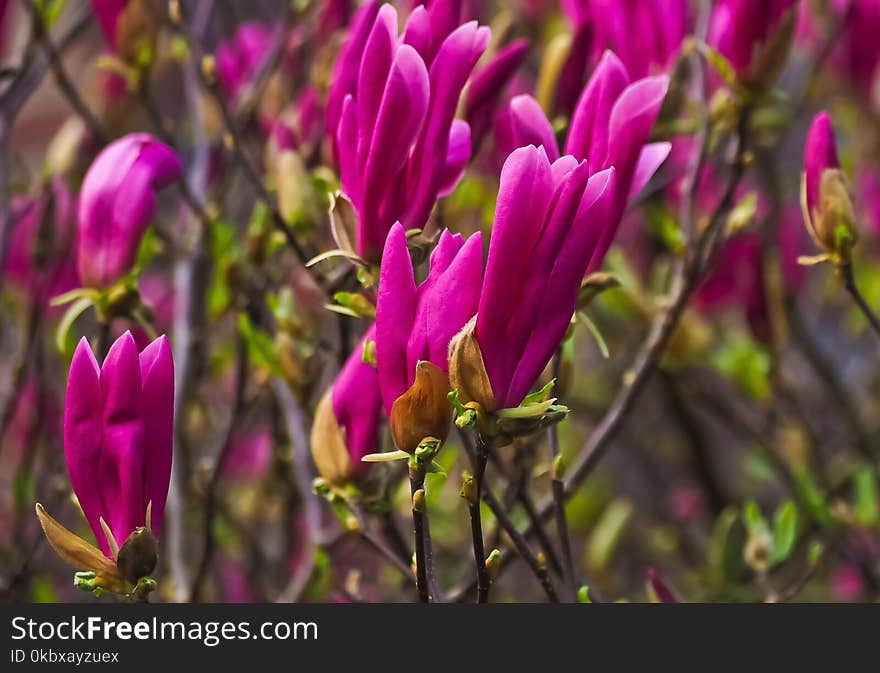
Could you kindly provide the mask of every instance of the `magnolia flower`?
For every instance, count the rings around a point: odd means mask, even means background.
[[[485,278],[475,321],[461,332],[451,350],[450,377],[463,403],[478,402],[487,412],[518,406],[533,386],[563,338],[573,315],[582,279],[591,260],[597,259],[597,250],[611,218],[616,179],[613,167],[590,176],[588,163],[567,155],[551,163],[544,148],[529,146],[513,151],[502,170]]]
[[[132,335],[127,332],[114,342],[102,366],[98,364],[86,339],[81,339],[71,362],[65,402],[64,431],[65,456],[73,490],[104,554],[110,559],[136,529],[147,526],[158,538],[161,530],[171,471],[174,383],[172,351],[166,337],[160,337],[139,354]]]
[[[382,400],[376,367],[364,360],[364,347],[375,338],[376,328],[372,325],[347,360],[332,386],[322,398],[317,407],[311,437],[311,450],[319,474],[330,486],[341,486],[351,481],[361,480],[367,475],[369,464],[362,462],[363,456],[378,451],[382,408]]]
[[[614,167],[616,171],[614,199],[609,227],[603,232],[587,270],[592,271],[598,268],[616,234],[618,225],[629,201],[638,195],[669,154],[672,146],[667,142],[646,144],[668,89],[669,81],[665,76],[648,77],[632,82],[625,67],[613,52],[607,51],[576,104],[566,142],[565,152],[580,160],[588,160],[592,172]]]
[[[465,105],[465,117],[470,127],[472,147],[475,153],[490,128],[503,90],[524,61],[530,44],[524,38],[513,41],[500,50],[488,64],[475,74],[468,88]]]
[[[397,11],[386,3],[379,10],[363,45],[356,87],[344,96],[336,135],[342,187],[358,214],[356,253],[368,261],[378,261],[386,237],[393,223],[398,220],[408,229],[423,228],[438,197],[448,193],[459,180],[470,155],[470,130],[466,122],[454,119],[459,98],[472,69],[489,42],[489,30],[472,21],[445,34],[443,20],[433,21],[431,11],[419,6],[409,17],[402,39],[397,36]],[[347,68],[352,54],[348,51],[341,56]],[[348,70],[341,85],[350,85]]]
[[[272,27],[253,21],[242,24],[236,31],[233,37],[221,43],[217,48],[215,53],[217,78],[227,96],[232,99],[236,98],[244,86],[254,78],[265,61],[269,57],[273,42],[280,30],[279,26]]]
[[[840,168],[833,128],[829,114],[823,110],[814,118],[806,140],[804,162],[804,174],[802,184],[802,202],[807,229],[817,246],[822,252],[839,260],[845,259],[849,254],[849,249],[855,242],[856,235],[854,207],[847,176]]]
[[[690,29],[690,8],[688,0],[563,0],[562,6],[574,29],[570,53],[560,76],[557,95],[558,106],[564,111],[572,109],[587,74],[600,59],[604,49],[612,50],[616,53],[632,77],[641,78],[667,70],[678,55],[682,41]]]
[[[54,178],[38,196],[21,196],[13,199],[10,216],[12,231],[5,269],[6,277],[17,286],[28,290],[33,296],[45,301],[79,286],[75,262],[70,252],[75,243],[76,233],[76,200],[62,179]]]
[[[78,265],[81,281],[88,287],[105,288],[117,281],[131,269],[143,234],[156,209],[156,191],[180,178],[182,166],[174,150],[144,132],[128,135],[107,145],[93,162],[86,174],[82,185],[78,213]]]
[[[427,278],[416,286],[404,228],[398,223],[392,227],[385,244],[379,282],[376,313],[376,355],[379,384],[385,409],[391,421],[392,433],[398,449],[411,453],[425,436],[445,440],[452,410],[446,399],[448,388],[448,350],[450,341],[476,313],[479,300],[482,276],[482,239],[479,232],[464,241],[461,235],[444,230],[430,260],[430,268]]]
[[[748,87],[761,90],[772,86],[784,65],[795,30],[797,17],[797,0],[719,0],[713,8],[707,42],[728,59],[740,80]]]
[[[161,19],[150,0],[92,0],[92,7],[109,49],[127,63],[135,65],[142,65],[147,62],[146,58],[151,58],[161,24]]]
[[[499,150],[505,157],[517,148],[533,145],[544,148],[550,160],[554,161],[559,158],[559,146],[552,125],[545,115],[538,101],[530,95],[524,94],[513,97],[510,101],[508,106],[496,120],[496,139]]]

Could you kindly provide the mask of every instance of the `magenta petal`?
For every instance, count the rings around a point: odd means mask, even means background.
[[[335,141],[342,113],[342,108],[345,97],[356,93],[361,59],[368,36],[379,10],[379,0],[369,0],[358,8],[352,21],[348,34],[333,68],[330,87],[328,93],[326,114],[327,128],[331,136]],[[334,157],[339,160],[339,143],[333,143]]]
[[[570,154],[579,159],[588,159],[596,168],[607,168],[612,162],[608,158],[609,121],[616,101],[629,83],[629,76],[623,64],[613,52],[606,51],[579,99],[573,112],[565,150],[565,154]]]
[[[642,146],[632,179],[627,200],[629,202],[637,197],[670,154],[672,146],[670,142],[658,142]]]
[[[155,210],[155,196],[151,193],[181,176],[182,167],[174,151],[146,133],[128,135],[108,145],[92,163],[83,181],[78,214],[78,264],[82,281],[88,286],[102,288],[112,284],[128,271],[135,258],[141,237]]]
[[[520,305],[520,298],[524,284],[530,281],[527,277],[528,260],[542,232],[542,226],[553,190],[550,166],[544,149],[529,146],[514,151],[508,158],[502,170],[482,295],[480,299],[476,328],[476,336],[481,349],[489,378],[496,392],[506,391],[516,363],[506,360],[505,345],[508,339],[511,316],[518,311],[529,309]]]
[[[144,415],[139,356],[136,344],[130,332],[126,332],[116,340],[110,349],[101,369],[100,382],[102,411],[101,454],[94,477],[101,484],[108,510],[104,516],[120,547],[135,527],[144,525],[146,509],[143,490],[144,458]]]
[[[109,558],[112,554],[99,525],[100,516],[106,516],[108,499],[115,497],[115,493],[108,492],[103,483],[96,479],[96,467],[99,463],[101,454],[101,434],[102,422],[100,376],[100,369],[87,340],[84,336],[76,348],[70,366],[65,399],[64,424],[64,452],[72,487],[102,550]]]
[[[420,55],[426,62],[429,56],[433,56],[432,51],[432,31],[431,20],[428,12],[423,5],[419,5],[412,12],[408,18],[405,27],[402,39],[403,43],[413,47]]]
[[[397,43],[397,12],[390,4],[382,4],[365,45],[361,61],[356,95],[360,136],[357,149],[358,163],[362,166],[366,161],[384,94]],[[343,151],[352,151],[349,147]]]
[[[510,103],[511,126],[513,141],[516,147],[525,147],[529,144],[544,148],[551,163],[559,158],[558,144],[551,124],[537,101],[532,96],[524,94],[513,98]]]
[[[491,124],[493,115],[504,88],[524,61],[530,44],[524,39],[519,39],[512,42],[499,51],[488,65],[483,68],[472,78],[466,97],[465,116],[471,128],[474,151],[478,149]]]
[[[440,185],[438,196],[442,197],[446,196],[454,190],[463,175],[471,155],[471,136],[470,127],[466,121],[455,119],[451,126],[447,151],[446,160],[439,183]]]
[[[442,185],[444,167],[451,127],[462,91],[475,64],[487,46],[490,34],[487,28],[478,26],[476,22],[469,22],[456,29],[443,42],[430,68],[430,104],[424,130],[413,153],[410,173],[411,177],[406,210],[401,220],[407,228],[421,228],[427,220]]]
[[[370,364],[363,361],[363,344],[369,339],[375,340],[376,330],[374,323],[365,334],[361,341],[351,354],[333,384],[331,399],[336,420],[345,431],[346,445],[350,456],[353,476],[357,478],[365,475],[370,465],[362,462],[361,458],[366,454],[380,452],[379,431],[382,415],[382,398],[376,368]]]
[[[394,186],[388,184],[390,176],[396,175],[406,162],[410,149],[420,130],[428,107],[429,91],[428,75],[423,62],[415,50],[404,44],[398,50],[389,75],[367,161],[364,168],[364,177],[361,189],[363,197],[360,210],[361,217],[368,222],[379,213],[381,195]],[[376,228],[368,229],[363,226],[359,240],[362,255],[372,259],[381,247],[386,232]]]
[[[511,316],[508,337],[506,341],[507,360],[514,369],[507,389],[493,388],[498,402],[505,407],[518,406],[552,356],[571,318],[578,280],[574,288],[551,285],[552,271],[561,261],[570,259],[564,251],[575,244],[571,233],[589,178],[589,166],[584,162],[568,174],[557,189],[540,238],[531,254],[526,274],[528,279],[523,287],[516,313]],[[584,271],[586,259],[576,259],[570,261]]]
[[[397,222],[389,232],[382,257],[376,309],[376,354],[379,383],[386,411],[389,415],[394,401],[407,390],[410,384],[410,374],[407,370],[407,344],[416,311],[416,290],[411,259],[407,246],[406,234],[402,226]]]
[[[822,174],[826,169],[839,167],[834,131],[830,116],[824,109],[816,115],[809,130],[805,146],[804,170],[806,174],[807,205],[810,213],[819,206],[821,181]]]
[[[483,265],[482,235],[478,232],[468,239],[458,252],[448,269],[444,271],[425,299],[425,307],[417,319],[424,319],[428,335],[428,350],[427,359],[445,371],[448,371],[448,347],[451,340],[477,312],[482,285]]]
[[[139,357],[143,402],[144,438],[143,473],[144,503],[152,502],[151,521],[154,534],[160,537],[172,466],[174,395],[174,370],[172,350],[168,338],[164,335],[155,340],[142,351]]]

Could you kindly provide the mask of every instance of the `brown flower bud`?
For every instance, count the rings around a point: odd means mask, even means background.
[[[449,380],[446,374],[430,361],[419,361],[416,367],[415,381],[411,387],[395,401],[392,407],[390,422],[392,437],[398,449],[412,454],[424,439],[430,437],[436,438],[442,443],[446,439],[452,419],[452,408],[447,399],[449,388]]]
[[[462,404],[476,402],[487,412],[491,413],[496,410],[497,406],[485,366],[480,348],[474,334],[476,322],[475,316],[464,327],[450,342],[449,351],[449,378],[452,389],[458,391]]]
[[[155,569],[158,559],[158,542],[146,528],[138,527],[132,533],[120,549],[116,559],[118,568],[123,577],[134,585],[143,577],[149,576]]]
[[[352,471],[351,459],[346,444],[344,431],[336,419],[332,403],[332,389],[329,389],[321,399],[317,407],[312,428],[310,445],[313,458],[319,473],[324,480],[332,486],[341,486],[349,481]]]
[[[141,66],[149,65],[152,61],[159,30],[161,25],[161,19],[153,3],[149,0],[129,0],[125,8],[118,18],[116,38],[117,47],[120,58],[130,65]]]
[[[849,249],[857,237],[855,225],[856,220],[852,196],[848,179],[841,169],[831,168],[822,172],[820,187],[820,201],[818,209],[813,215],[813,224],[814,234],[823,249],[843,257],[848,257]],[[846,236],[841,239],[841,232]]]

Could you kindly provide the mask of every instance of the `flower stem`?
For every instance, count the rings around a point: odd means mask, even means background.
[[[880,320],[873,310],[868,304],[856,285],[851,263],[846,263],[838,266],[838,272],[845,288],[868,321],[876,335],[880,338]]]
[[[575,573],[568,526],[565,510],[565,490],[561,475],[557,465],[559,454],[558,424],[555,423],[548,428],[548,437],[551,450],[552,472],[552,494],[554,506],[555,522],[562,555],[562,567],[563,581],[570,598],[573,602],[576,596]],[[558,389],[558,379],[560,372],[562,357],[562,345],[557,350],[553,360],[553,374],[555,382],[551,396],[556,396]]]
[[[468,503],[471,525],[473,550],[477,576],[477,603],[488,603],[489,592],[491,583],[485,561],[486,557],[483,538],[480,508],[482,486],[489,454],[486,438],[479,434],[477,440],[477,451],[474,477],[476,489],[476,497]]]
[[[410,467],[410,480],[412,499],[412,510],[415,544],[416,574],[416,582],[420,601],[427,604],[431,599],[428,578],[428,558],[429,536],[425,506],[425,495],[424,490],[425,474],[423,470]]]

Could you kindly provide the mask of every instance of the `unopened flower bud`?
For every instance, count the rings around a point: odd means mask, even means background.
[[[119,56],[128,64],[143,67],[150,65],[153,59],[158,33],[161,26],[161,19],[157,12],[155,7],[150,0],[128,0],[125,8],[119,16],[116,27],[116,43]]]
[[[425,489],[418,489],[413,493],[412,500],[412,508],[414,511],[421,512],[425,511]]]
[[[445,442],[452,419],[452,409],[447,400],[449,385],[448,376],[438,367],[427,360],[417,363],[414,383],[406,392],[395,400],[390,417],[390,424],[392,437],[397,448],[408,453],[413,453],[425,437],[433,437]]]
[[[814,119],[807,137],[804,160],[804,172],[802,180],[802,205],[807,228],[817,247],[836,262],[846,262],[857,237],[855,226],[855,211],[848,178],[840,168],[837,153],[834,132],[830,117],[827,112],[822,111]]]
[[[769,566],[770,558],[770,554],[772,547],[772,538],[768,532],[764,532],[752,531],[748,537],[743,552],[743,557],[747,565],[756,572],[765,572]]]
[[[330,486],[340,486],[349,481],[352,473],[352,463],[346,443],[344,431],[337,420],[334,411],[332,401],[332,390],[328,390],[321,399],[317,407],[312,428],[310,445],[313,459],[320,475]]]
[[[491,551],[485,561],[486,570],[491,580],[495,580],[497,577],[501,569],[501,560],[500,551],[496,548]]]
[[[473,475],[469,472],[465,471],[462,475],[462,484],[460,492],[461,497],[467,501],[469,505],[473,505],[477,504],[478,500],[476,481]]]
[[[158,559],[158,542],[145,527],[139,527],[134,530],[119,551],[116,561],[121,574],[128,581],[135,584],[142,578],[150,575],[155,569]]]
[[[497,406],[480,348],[474,333],[477,318],[473,318],[465,326],[450,342],[449,349],[449,378],[452,389],[458,391],[461,402],[465,404],[475,402],[488,412],[496,411]]]

